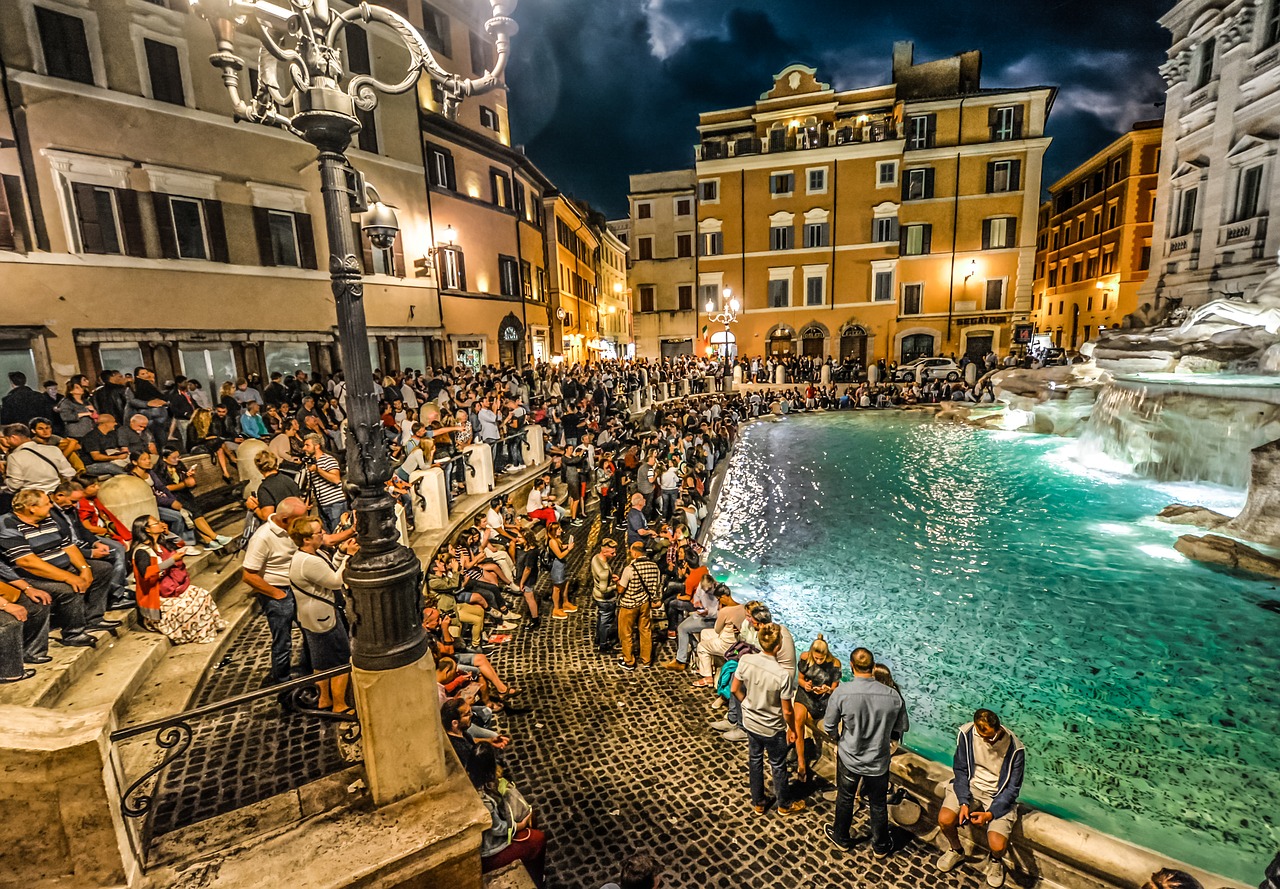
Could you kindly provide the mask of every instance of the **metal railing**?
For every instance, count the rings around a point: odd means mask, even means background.
[[[348,724],[340,736],[344,743],[353,744],[360,739],[361,727],[354,713],[339,713],[318,709],[318,681],[350,673],[351,668],[348,664],[208,704],[166,717],[122,728],[111,733],[110,741],[113,745],[155,732],[155,745],[166,752],[161,760],[128,785],[121,795],[121,810],[126,817],[139,818],[151,812],[155,799],[155,788],[147,785],[167,767],[184,756],[191,746],[194,736],[193,723],[206,718],[271,697],[280,697],[283,708],[292,713]]]

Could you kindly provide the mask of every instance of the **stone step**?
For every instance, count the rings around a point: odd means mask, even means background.
[[[484,889],[535,889],[535,885],[524,866],[520,861],[507,866],[483,876],[483,883]]]
[[[63,711],[87,710],[110,707],[118,718],[128,701],[166,655],[172,646],[164,635],[138,629],[113,641],[101,652],[87,673],[81,676],[53,704],[53,709]]]
[[[136,611],[131,609],[108,612],[107,617],[124,622],[115,631],[115,637],[106,632],[91,632],[98,640],[97,648],[63,646],[56,641],[60,634],[59,630],[52,630],[48,653],[53,659],[52,663],[36,666],[36,676],[24,681],[0,686],[0,704],[34,707],[50,707],[79,680],[93,669],[107,651],[128,637],[136,628]]]

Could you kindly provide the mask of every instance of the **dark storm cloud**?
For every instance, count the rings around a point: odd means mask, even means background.
[[[753,103],[770,85],[772,75],[795,61],[816,67],[820,78],[841,90],[888,82],[892,41],[914,40],[917,60],[932,60],[970,49],[982,49],[984,86],[1054,85],[1061,88],[1048,127],[1055,140],[1047,159],[1046,186],[1140,119],[1162,116],[1163,83],[1156,72],[1169,36],[1155,22],[1171,3],[1151,0],[1075,0],[1043,3],[1006,0],[923,0],[873,5],[842,0],[522,0],[515,14],[521,25],[509,73],[514,136],[559,187],[616,217],[625,213],[628,174],[691,166],[698,112]]]

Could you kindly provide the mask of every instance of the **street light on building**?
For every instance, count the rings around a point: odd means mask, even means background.
[[[714,323],[719,323],[723,325],[724,355],[728,358],[736,357],[731,352],[736,351],[730,348],[732,343],[730,328],[731,324],[735,323],[741,311],[741,304],[737,298],[733,296],[732,289],[727,287],[722,290],[721,310],[717,313],[715,300],[708,300],[705,307],[710,321]]]
[[[417,662],[428,649],[420,614],[420,564],[413,551],[399,543],[394,502],[384,488],[392,472],[387,445],[381,429],[368,349],[359,254],[349,219],[360,212],[361,226],[376,247],[390,247],[399,228],[393,208],[382,203],[344,156],[360,126],[356,111],[373,111],[381,94],[402,94],[414,89],[423,71],[442,86],[444,115],[454,117],[463,98],[499,88],[517,25],[509,16],[518,0],[490,0],[492,15],[484,25],[497,50],[493,68],[477,78],[462,78],[445,70],[408,19],[386,8],[363,3],[338,12],[325,0],[290,0],[287,8],[256,0],[191,0],[192,7],[212,25],[216,48],[209,60],[221,73],[236,119],[282,128],[317,148],[339,340],[348,391],[347,478],[354,488],[359,550],[344,577],[353,594],[354,629],[353,664],[365,671],[389,670]],[[345,27],[377,25],[393,31],[411,57],[401,80],[389,84],[370,75],[344,72],[339,46]],[[243,29],[259,40],[257,91],[251,97],[240,92],[246,61],[236,53],[236,31]]]

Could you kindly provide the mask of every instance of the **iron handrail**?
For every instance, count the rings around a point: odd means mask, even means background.
[[[319,681],[348,673],[352,670],[348,664],[238,695],[165,717],[121,728],[111,733],[110,740],[115,743],[181,722],[197,719],[258,700],[287,693],[299,688],[306,688]]]
[[[202,718],[273,696],[283,696],[283,706],[296,713],[348,724],[341,734],[342,740],[353,745],[360,735],[360,724],[354,712],[340,713],[317,709],[318,697],[316,682],[351,672],[351,665],[347,664],[254,691],[238,695],[176,714],[115,730],[109,737],[112,744],[154,732],[156,745],[166,752],[157,763],[130,784],[120,795],[122,815],[132,818],[144,817],[151,809],[155,798],[153,793],[144,793],[144,786],[170,764],[185,755],[194,738],[193,722]]]

